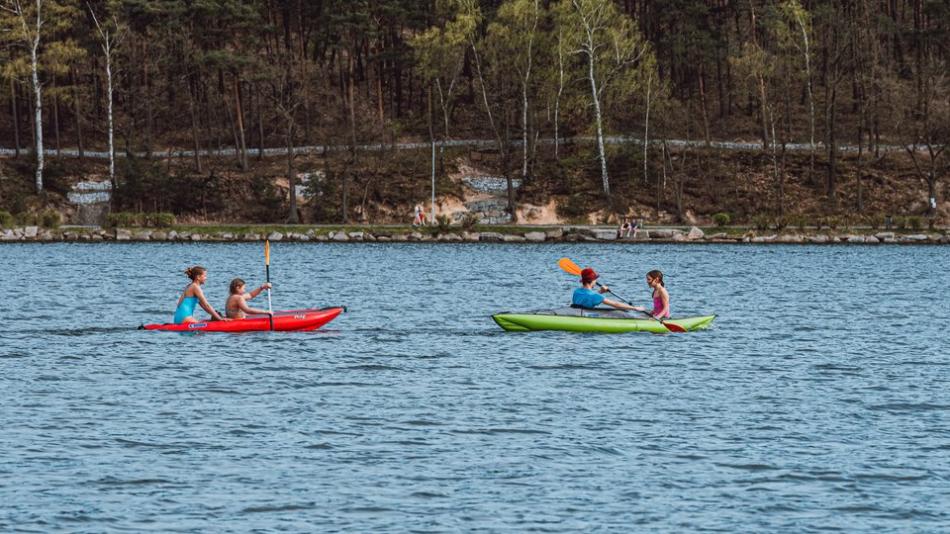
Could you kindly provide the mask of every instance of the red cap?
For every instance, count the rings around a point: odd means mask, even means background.
[[[581,281],[584,283],[588,283],[596,280],[599,276],[593,269],[588,267],[589,268],[584,268],[581,272]]]

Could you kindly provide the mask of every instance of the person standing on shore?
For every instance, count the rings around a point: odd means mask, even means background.
[[[424,217],[424,210],[420,204],[416,204],[414,207],[414,216],[412,226],[421,226],[425,224]]]
[[[196,305],[200,305],[205,311],[211,315],[212,319],[217,321],[226,320],[210,304],[205,297],[201,287],[207,281],[207,269],[201,266],[193,266],[184,271],[191,281],[179,298],[173,320],[174,324],[194,323],[199,321],[194,316]]]

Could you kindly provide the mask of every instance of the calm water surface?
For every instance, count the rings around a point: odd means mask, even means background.
[[[321,332],[185,335],[135,330],[140,323],[170,320],[186,266],[197,262],[211,268],[206,291],[220,310],[231,278],[239,275],[255,286],[264,277],[260,244],[89,244],[0,246],[3,330],[0,334],[0,531],[69,532],[160,531],[652,531],[947,531],[950,527],[950,291],[950,247],[909,247],[501,245],[319,245],[274,243],[272,253],[275,309],[343,304],[350,310]],[[653,267],[666,272],[675,314],[719,313],[711,331],[681,335],[592,335],[502,332],[488,317],[494,311],[542,308],[565,303],[575,282],[555,267],[561,255],[596,267],[619,294],[646,304],[650,298],[642,276]]]

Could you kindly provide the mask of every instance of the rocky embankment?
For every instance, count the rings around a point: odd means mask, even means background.
[[[0,242],[101,242],[105,241],[128,242],[233,242],[270,240],[275,241],[310,242],[447,242],[532,243],[555,242],[653,243],[842,244],[950,244],[950,231],[910,232],[876,231],[872,230],[848,232],[830,231],[781,231],[769,232],[735,229],[725,232],[715,228],[705,230],[695,227],[689,229],[665,228],[650,228],[639,231],[636,237],[618,238],[615,228],[572,226],[539,228],[523,227],[506,227],[497,231],[466,231],[461,229],[438,232],[433,228],[410,229],[400,228],[347,229],[305,228],[295,231],[256,228],[252,231],[229,231],[218,228],[198,229],[88,228],[69,227],[50,229],[34,226],[26,226],[0,230]]]

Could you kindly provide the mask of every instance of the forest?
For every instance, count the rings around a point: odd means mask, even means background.
[[[483,164],[507,180],[508,208],[560,194],[568,214],[604,204],[621,213],[629,203],[661,207],[682,219],[685,200],[695,212],[740,211],[778,216],[803,211],[863,213],[889,209],[890,191],[905,192],[925,214],[937,216],[946,196],[950,123],[950,0],[0,0],[0,148],[9,149],[0,162],[0,209],[64,189],[61,177],[97,173],[113,182],[115,210],[225,213],[229,198],[221,191],[240,183],[244,196],[266,208],[231,216],[297,222],[301,217],[295,194],[279,195],[268,176],[281,176],[293,192],[299,172],[321,168],[326,179],[310,186],[322,201],[302,218],[318,221],[344,221],[366,211],[367,202],[392,206],[424,200],[431,171],[445,193],[447,170],[473,149],[459,149],[456,140],[482,139]],[[743,194],[730,181],[743,172],[754,173],[756,187]],[[384,147],[414,141],[428,147],[395,156]],[[334,146],[333,154],[301,155],[291,147]],[[737,140],[757,148],[734,152],[721,148]],[[201,203],[181,191],[201,189]],[[109,155],[90,162],[91,152]],[[288,149],[268,156],[266,148]]]

